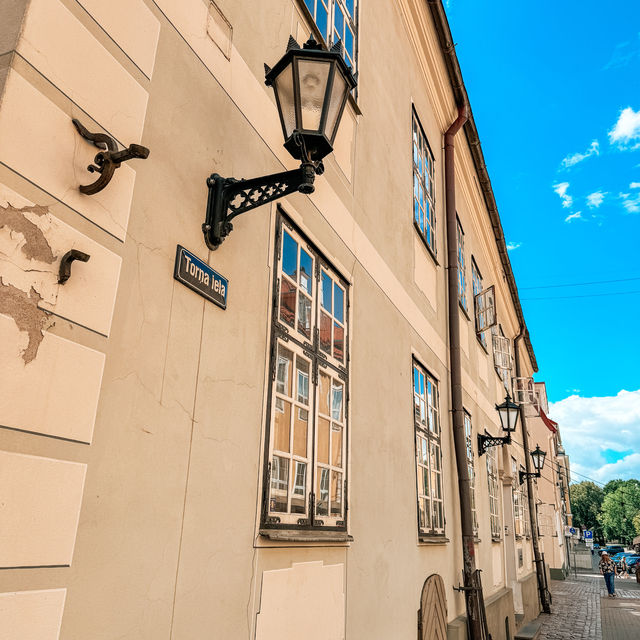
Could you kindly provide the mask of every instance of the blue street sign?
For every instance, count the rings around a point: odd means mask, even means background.
[[[586,529],[583,533],[585,540],[593,539],[593,531],[587,530]]]
[[[227,302],[228,280],[219,274],[203,261],[181,246],[177,244],[174,278],[223,309],[226,309]]]

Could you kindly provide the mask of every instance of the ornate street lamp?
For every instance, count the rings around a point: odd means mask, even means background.
[[[533,463],[533,465],[536,471],[532,473],[528,473],[524,471],[519,471],[519,483],[522,484],[526,478],[537,478],[541,477],[541,472],[544,466],[545,461],[546,457],[546,452],[542,451],[538,444],[535,450],[530,453]]]
[[[247,180],[224,178],[214,173],[207,180],[209,192],[205,222],[202,227],[207,247],[216,250],[233,228],[231,221],[237,216],[261,205],[297,191],[307,194],[314,192],[314,178],[325,170],[321,160],[333,150],[333,144],[349,93],[357,84],[342,55],[342,45],[339,41],[328,51],[311,37],[301,48],[291,36],[285,54],[272,69],[265,65],[265,80],[267,85],[273,87],[285,141],[284,146],[294,158],[302,162],[298,169]]]
[[[511,397],[507,394],[504,402],[495,407],[499,414],[502,430],[508,434],[503,437],[492,437],[486,430],[484,435],[478,433],[478,445],[479,457],[488,449],[494,446],[500,446],[511,443],[511,433],[515,431],[517,424],[519,413],[519,405],[512,401]]]

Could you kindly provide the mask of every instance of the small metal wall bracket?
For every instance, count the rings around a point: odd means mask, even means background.
[[[81,136],[92,143],[96,147],[101,150],[94,158],[95,164],[87,166],[90,172],[96,172],[100,174],[99,178],[92,184],[79,186],[79,190],[86,195],[92,195],[104,189],[110,181],[114,174],[116,169],[120,167],[122,163],[134,158],[145,159],[149,156],[150,150],[146,147],[136,144],[131,144],[126,148],[119,151],[116,141],[108,135],[103,133],[91,133],[76,119],[71,120]]]
[[[494,446],[501,446],[511,444],[511,436],[510,432],[507,436],[501,437],[492,437],[485,429],[485,434],[478,434],[478,455],[481,456],[490,448]]]
[[[60,263],[58,284],[64,285],[71,275],[71,265],[73,261],[78,260],[86,263],[90,258],[90,255],[78,250],[74,249],[67,252],[62,258]]]

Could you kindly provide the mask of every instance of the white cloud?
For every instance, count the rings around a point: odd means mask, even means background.
[[[520,247],[523,244],[520,242],[511,242],[507,243],[507,250],[510,251],[514,250]]]
[[[634,149],[640,147],[640,110],[636,113],[630,106],[622,110],[616,123],[612,129],[608,132],[610,143],[615,144],[620,148],[629,148]]]
[[[593,140],[590,145],[588,149],[583,153],[576,153],[569,155],[562,160],[562,167],[567,168],[571,167],[583,161],[593,155],[599,155],[599,144],[598,140]]]
[[[634,391],[621,390],[616,396],[594,397],[589,398],[573,395],[550,405],[550,417],[558,423],[563,442],[571,463],[571,469],[577,472],[603,482],[619,477],[624,478],[637,477],[640,467],[640,440],[637,435],[640,431],[640,390]],[[629,452],[620,460],[614,463],[608,463],[603,454],[607,450],[619,452]],[[575,482],[585,479],[574,475]]]
[[[636,213],[640,212],[640,193],[636,195],[632,195],[628,193],[620,193],[618,197],[622,200],[622,204],[628,213]]]
[[[592,193],[587,196],[587,205],[591,208],[598,208],[603,202],[604,198],[607,194],[607,192],[597,191]]]
[[[632,182],[631,184],[630,182],[629,188],[632,189],[636,188],[640,188],[640,182]]]
[[[570,222],[575,219],[583,219],[581,213],[583,212],[579,211],[578,212],[570,214],[565,218],[565,222]]]
[[[573,202],[573,198],[566,193],[570,185],[571,184],[567,182],[564,182],[553,185],[553,189],[558,195],[562,201],[562,205],[564,208],[568,208],[572,206]]]

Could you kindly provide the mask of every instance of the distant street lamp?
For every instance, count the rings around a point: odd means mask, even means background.
[[[328,51],[311,37],[302,47],[290,36],[286,53],[272,69],[265,65],[265,80],[267,85],[273,87],[287,151],[302,164],[298,169],[247,180],[224,178],[215,172],[207,180],[209,192],[205,222],[202,227],[206,244],[212,250],[216,250],[233,229],[231,221],[237,216],[261,205],[295,192],[307,194],[313,193],[315,176],[324,173],[322,159],[332,151],[335,138],[349,93],[356,87],[356,80],[343,58],[343,50],[340,40]]]
[[[542,451],[538,444],[535,450],[530,453],[533,463],[533,465],[537,472],[529,473],[522,471],[519,472],[519,483],[522,484],[526,478],[537,478],[541,477],[541,472],[545,462],[546,456],[546,452]]]

